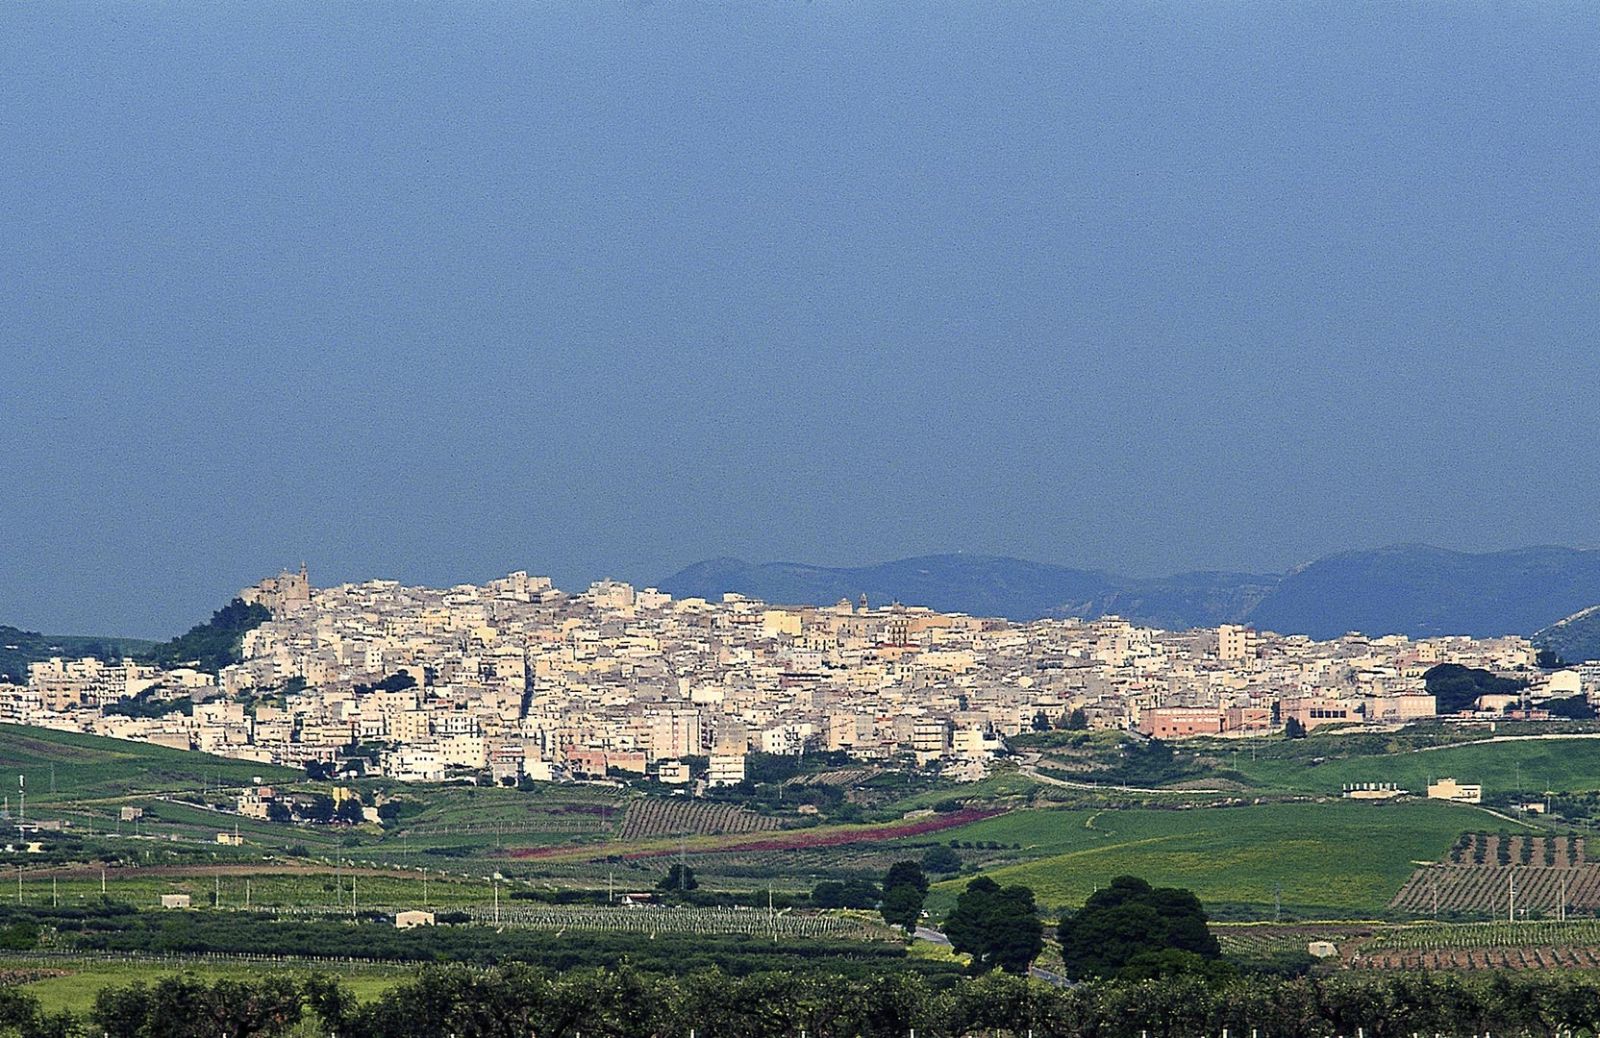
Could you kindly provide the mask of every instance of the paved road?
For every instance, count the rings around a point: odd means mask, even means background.
[[[937,945],[948,946],[952,943],[945,934],[929,927],[919,925],[914,932],[915,939],[927,941]],[[1071,981],[1065,976],[1055,972],[1035,966],[1030,968],[1030,976],[1058,986],[1071,986]]]
[[[1043,755],[1036,753],[1030,753],[1024,756],[1023,762],[1019,767],[1020,772],[1037,781],[1066,788],[1171,795],[1210,794],[1230,792],[1220,788],[1151,788],[1065,780],[1038,771],[1038,763]]]

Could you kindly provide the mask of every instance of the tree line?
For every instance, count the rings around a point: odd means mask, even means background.
[[[46,1014],[22,988],[0,988],[0,1033],[29,1038],[274,1038],[289,1035],[338,1035],[342,1038],[572,1038],[686,1038],[692,1029],[697,1038],[908,1038],[1016,1038],[1187,1038],[1224,1032],[1268,1038],[1324,1038],[1362,1033],[1373,1038],[1398,1038],[1418,1034],[1483,1034],[1556,1037],[1574,1031],[1600,1029],[1600,978],[1571,973],[1475,974],[1426,973],[1350,974],[1288,980],[1236,980],[1221,985],[1193,975],[1145,981],[1100,981],[1062,988],[1000,973],[943,982],[905,973],[856,978],[818,974],[768,973],[736,978],[714,971],[665,976],[623,967],[554,973],[520,965],[485,968],[430,966],[363,1004],[335,979],[320,975],[270,975],[250,980],[203,981],[190,975],[103,989],[86,1015]]]

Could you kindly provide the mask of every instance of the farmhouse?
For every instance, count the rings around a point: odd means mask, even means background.
[[[162,894],[160,900],[161,908],[171,910],[189,909],[191,905],[191,895],[184,893]]]
[[[395,917],[395,927],[402,930],[423,926],[431,926],[436,924],[436,918],[433,912],[417,910],[398,912]]]
[[[1478,784],[1460,784],[1453,778],[1446,777],[1429,784],[1427,788],[1427,798],[1459,803],[1478,804],[1482,799],[1482,786]]]

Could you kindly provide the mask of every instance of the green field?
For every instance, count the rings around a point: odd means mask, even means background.
[[[1306,741],[1306,751],[1291,757],[1260,757],[1252,761],[1246,749],[1228,764],[1258,788],[1337,795],[1344,783],[1391,782],[1417,794],[1423,794],[1429,781],[1448,776],[1465,783],[1482,783],[1486,796],[1524,792],[1533,797],[1545,790],[1572,792],[1600,790],[1600,739],[1530,739],[1384,754],[1349,755],[1337,735]]]
[[[200,790],[206,785],[245,786],[258,776],[265,782],[282,782],[304,777],[299,772],[264,764],[229,759],[158,746],[15,725],[0,725],[0,777],[5,778],[7,795],[15,797],[17,775],[25,777],[29,806],[123,797],[133,794]]]
[[[1032,888],[1043,905],[1058,908],[1074,906],[1117,874],[1136,874],[1156,884],[1188,887],[1222,913],[1270,919],[1280,886],[1283,911],[1303,917],[1376,915],[1414,871],[1414,860],[1439,860],[1460,832],[1481,826],[1486,816],[1465,807],[1426,802],[1379,804],[1332,801],[1181,810],[1077,810],[1017,812],[946,833],[949,838],[1023,843],[1023,852],[1038,858],[984,871],[1001,883],[1022,883]],[[966,884],[965,878],[937,884],[933,903],[937,910]]]
[[[421,908],[466,908],[491,906],[495,898],[495,884],[486,880],[443,876],[436,871],[411,875],[362,873],[328,867],[312,872],[288,872],[270,862],[245,865],[107,869],[103,887],[96,869],[44,870],[24,872],[19,898],[14,876],[0,890],[6,902],[43,907],[55,902],[64,907],[99,903],[102,898],[144,909],[156,909],[163,894],[190,893],[194,909],[210,908],[214,896],[223,909],[275,909],[290,912],[344,912],[350,908],[354,880],[356,905],[361,911]],[[526,889],[526,884],[501,883],[500,898],[508,905],[511,890]]]
[[[189,846],[213,843],[218,832],[239,832],[247,847],[231,855],[214,846],[208,854],[237,858],[302,848],[319,859],[350,858],[391,865],[481,871],[506,848],[598,841],[616,837],[627,801],[614,790],[584,786],[548,786],[529,791],[492,787],[409,785],[381,779],[360,780],[355,786],[399,797],[409,807],[394,825],[352,827],[278,823],[243,818],[231,811],[235,792],[259,779],[282,790],[329,792],[333,783],[310,783],[301,771],[146,744],[12,725],[0,725],[0,776],[25,776],[29,818],[68,820],[75,834],[122,838],[137,835],[156,838],[157,844],[117,844],[139,861],[158,862],[168,857],[161,845],[175,840]],[[148,815],[136,824],[118,821],[120,807],[141,806]],[[208,789],[211,808],[192,802]]]
[[[138,982],[153,984],[166,977],[184,974],[197,977],[209,983],[220,979],[247,980],[259,979],[264,967],[257,963],[246,963],[118,961],[93,958],[37,959],[7,959],[0,956],[0,971],[48,969],[66,974],[33,981],[22,987],[39,1000],[43,1010],[51,1013],[68,1010],[81,1015],[92,1009],[97,992],[108,986],[122,987]],[[396,984],[415,976],[414,966],[344,965],[338,971],[338,980],[361,1001],[374,1000]],[[304,972],[319,970],[318,964],[308,964]]]
[[[541,785],[532,790],[362,780],[359,787],[397,797],[404,810],[388,824],[347,827],[261,822],[173,798],[221,783],[242,786],[255,777],[298,790],[328,790],[291,771],[133,743],[0,725],[0,770],[25,772],[38,817],[67,817],[84,842],[65,841],[77,861],[116,860],[146,868],[115,871],[108,880],[108,896],[134,904],[151,905],[163,891],[185,890],[207,905],[216,882],[202,864],[250,867],[252,905],[303,908],[341,904],[345,896],[330,873],[336,861],[406,873],[357,881],[365,905],[407,905],[419,901],[420,869],[427,868],[439,884],[430,902],[477,907],[493,896],[487,877],[498,871],[509,879],[502,889],[649,888],[665,870],[671,851],[688,854],[705,889],[803,891],[828,877],[877,878],[894,859],[920,857],[931,844],[956,842],[966,867],[1033,887],[1044,905],[1069,907],[1118,873],[1194,888],[1221,916],[1271,919],[1276,897],[1285,913],[1296,918],[1379,916],[1419,861],[1438,861],[1461,831],[1504,827],[1506,821],[1470,808],[1433,803],[1284,802],[1284,795],[1335,794],[1347,782],[1397,782],[1413,790],[1441,774],[1509,789],[1600,789],[1600,740],[1527,741],[1408,750],[1430,736],[1331,736],[1258,745],[1255,761],[1244,746],[1186,745],[1181,752],[1257,785],[1270,801],[1231,807],[1205,806],[1210,796],[1145,796],[1047,786],[1004,766],[985,782],[962,785],[915,780],[904,797],[881,808],[893,812],[951,801],[1007,813],[958,828],[887,839],[830,825],[806,831],[815,846],[740,849],[741,837],[651,835],[623,843],[619,835],[629,804],[651,804],[640,792],[581,785]],[[67,905],[99,897],[98,873],[62,876],[55,895]],[[27,870],[24,900],[36,904],[49,895],[42,861]],[[222,905],[243,903],[243,872],[222,873]],[[133,835],[115,819],[120,805],[142,805],[149,814]],[[942,912],[964,880],[936,886],[931,908]],[[215,835],[236,830],[246,842],[240,849],[217,847]],[[513,856],[516,851],[558,846],[571,848],[551,857]],[[285,855],[292,850],[314,872],[294,876]],[[55,764],[56,794],[49,795],[50,764]],[[212,795],[213,805],[231,805],[229,795]],[[1056,795],[1069,798],[1061,808],[1046,807]],[[444,886],[442,873],[454,875],[460,886]]]

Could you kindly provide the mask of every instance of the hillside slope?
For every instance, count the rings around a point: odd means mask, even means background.
[[[1249,613],[1249,621],[1260,628],[1327,638],[1352,630],[1375,636],[1396,633],[1412,636],[1461,635],[1488,637],[1509,634],[1527,635],[1600,600],[1600,551],[1540,547],[1475,555],[1419,545],[1405,545],[1374,550],[1338,553],[1291,572]]]
[[[1600,604],[1577,612],[1535,633],[1532,640],[1542,648],[1550,649],[1567,662],[1576,663],[1600,660]]]
[[[0,680],[21,684],[27,681],[29,663],[56,657],[79,657],[90,656],[107,660],[114,660],[147,652],[155,643],[146,640],[109,637],[46,635],[0,624]]]

